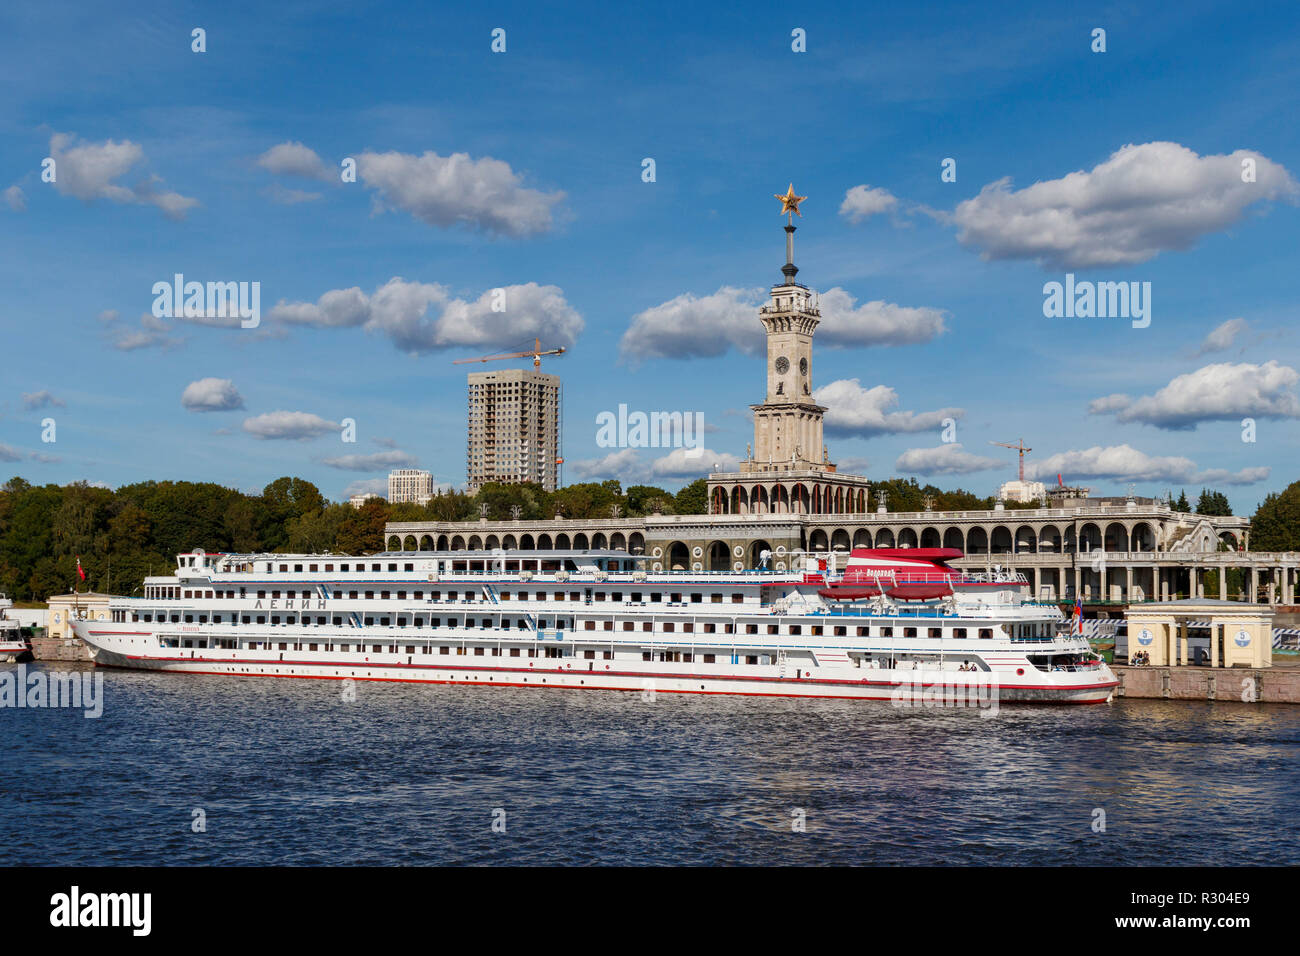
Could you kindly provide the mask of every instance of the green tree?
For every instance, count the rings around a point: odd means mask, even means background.
[[[1182,490],[1178,499],[1173,506],[1175,510],[1181,513],[1191,513],[1191,507],[1184,490]]]
[[[627,512],[630,515],[644,515],[652,512],[651,505],[652,501],[667,502],[673,500],[673,494],[657,486],[641,485],[635,485],[628,488],[625,496]]]
[[[1300,551],[1300,480],[1289,485],[1280,493],[1270,493],[1260,505],[1251,520],[1250,531],[1250,548],[1257,551]]]
[[[688,515],[699,515],[706,514],[708,509],[707,479],[701,478],[693,481],[679,490],[673,502],[674,510],[677,514]]]
[[[1208,490],[1203,488],[1200,494],[1196,508],[1196,514],[1212,516],[1229,516],[1233,514],[1227,496],[1217,491]]]
[[[349,512],[342,517],[339,526],[336,541],[336,550],[345,554],[366,554],[384,550],[384,525],[388,519],[389,507],[388,503],[382,499],[369,499],[359,509],[346,506]]]

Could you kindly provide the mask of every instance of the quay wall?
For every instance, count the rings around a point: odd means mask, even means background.
[[[1254,703],[1300,703],[1300,667],[1265,668],[1215,668],[1188,666],[1164,667],[1112,665],[1112,669],[1121,682],[1115,693],[1117,697],[1141,699],[1208,700]]]
[[[76,638],[68,640],[58,637],[36,637],[31,640],[33,658],[38,661],[87,662],[92,661],[88,646],[81,640]]]

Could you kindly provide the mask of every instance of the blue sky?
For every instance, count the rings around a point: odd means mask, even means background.
[[[465,372],[451,360],[543,342],[570,348],[542,368],[565,379],[565,481],[612,476],[676,487],[699,473],[661,449],[598,448],[596,415],[617,408],[704,413],[708,464],[741,458],[752,435],[747,406],[763,399],[762,333],[752,308],[779,277],[785,249],[776,192],[807,194],[795,247],[800,279],[824,296],[812,375],[827,414],[831,459],[874,478],[903,474],[987,494],[1015,473],[1015,453],[988,444],[1025,438],[1031,470],[1110,493],[1218,486],[1241,512],[1300,476],[1298,270],[1300,15],[1291,5],[1165,4],[685,5],[436,8],[426,4],[136,4],[128,16],[109,6],[54,3],[8,5],[0,13],[0,275],[0,471],[39,482],[193,479],[255,490],[283,473],[308,477],[332,498],[380,481],[394,464],[424,467],[452,486],[465,481]],[[188,280],[260,282],[260,325],[152,317],[153,286],[178,272]],[[1079,280],[1151,283],[1151,320],[1044,317],[1044,285],[1069,273]],[[955,418],[957,446],[941,441],[942,418]],[[340,162],[357,160],[356,182],[340,182]],[[206,52],[191,51],[193,28],[206,30]],[[943,159],[956,159],[956,182],[941,181]],[[505,29],[505,53],[491,52],[493,29]],[[56,182],[41,181],[44,158],[55,158]],[[487,305],[497,288],[506,290],[504,314]],[[1255,181],[1241,182],[1241,159],[1254,160]],[[340,440],[344,419],[356,421],[355,443]],[[1094,28],[1105,29],[1106,52],[1092,52]],[[806,52],[792,51],[793,29],[806,31]],[[56,442],[41,441],[45,418],[55,419]],[[1242,441],[1242,418],[1255,420],[1255,441]],[[642,181],[644,158],[655,159],[655,182]]]

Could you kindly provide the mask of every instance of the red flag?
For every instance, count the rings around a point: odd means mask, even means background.
[[[86,579],[86,575],[81,565],[79,556],[76,557],[77,565],[77,572],[81,581],[84,582]]]

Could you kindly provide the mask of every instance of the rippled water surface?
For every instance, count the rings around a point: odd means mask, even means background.
[[[1300,707],[1141,700],[1078,708],[1006,708],[989,720],[972,711],[898,710],[888,704],[659,695],[651,701],[626,693],[360,683],[356,702],[345,702],[337,682],[169,675],[103,670],[105,705],[100,720],[69,710],[0,708],[0,857],[6,864],[816,864],[1292,864],[1300,862],[1295,806],[1300,787]],[[195,808],[206,813],[206,833],[190,829]],[[491,829],[496,808],[505,810],[505,834]],[[792,832],[797,809],[806,815],[806,832]],[[1104,812],[1105,832],[1093,832],[1098,810]]]

